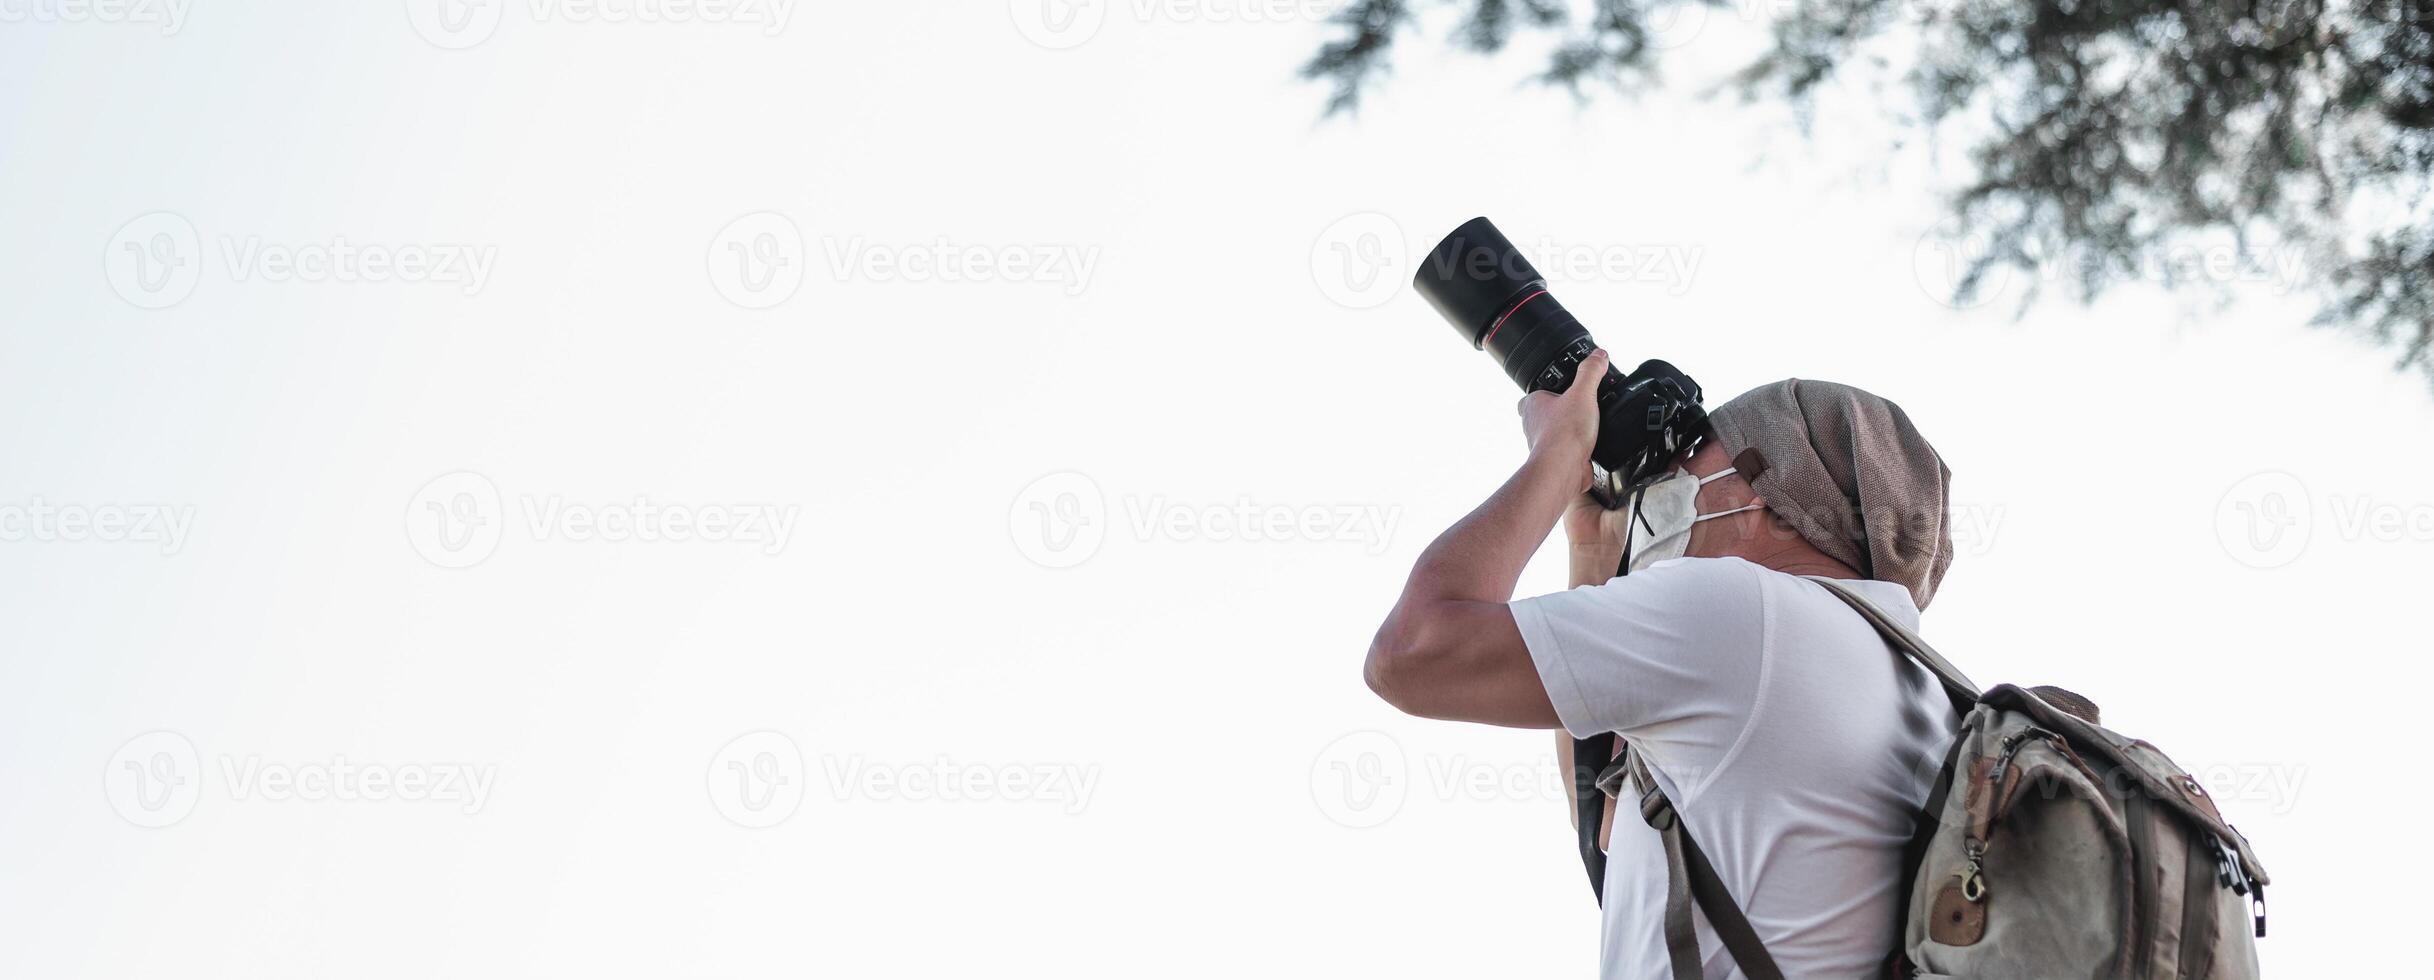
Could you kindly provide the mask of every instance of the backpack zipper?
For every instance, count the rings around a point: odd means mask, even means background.
[[[1989,793],[1999,793],[2002,781],[2016,755],[2030,738],[2059,743],[2060,735],[2031,726],[2009,734],[2001,740],[1997,757],[1989,770]],[[1968,835],[1963,841],[1966,860],[1961,876],[1961,894],[1963,899],[1974,904],[1983,900],[1987,890],[1983,870],[1986,842]],[[1989,808],[1994,805],[1990,797]]]
[[[1989,773],[1990,789],[1999,789],[2003,777],[2015,756],[2029,738],[2034,738],[2059,744],[2061,737],[2052,732],[2031,726],[2024,728],[2004,737],[2001,742],[1999,754]]]

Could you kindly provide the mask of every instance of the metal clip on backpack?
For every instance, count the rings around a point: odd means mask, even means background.
[[[2270,880],[2248,844],[2224,819],[2202,786],[2152,746],[2100,727],[2095,705],[2061,688],[2002,685],[1983,692],[1924,642],[1835,579],[1811,577],[1866,618],[1892,647],[1932,672],[1964,720],[1921,813],[1904,861],[1905,924],[1885,971],[1892,977],[2119,977],[2242,980],[2259,976],[2254,939],[2265,934],[2263,888]],[[1782,973],[1634,750],[1589,781],[1597,760],[1612,756],[1612,735],[1576,744],[1576,781],[1583,847],[1594,886],[1602,888],[1603,854],[1595,847],[1604,795],[1615,795],[1626,778],[1637,788],[1642,818],[1663,835],[1669,875],[1664,930],[1674,980],[1703,977],[1690,909],[1695,901],[1742,972],[1753,980],[1780,980]]]

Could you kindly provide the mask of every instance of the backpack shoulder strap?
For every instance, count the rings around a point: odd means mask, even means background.
[[[1641,817],[1662,836],[1668,873],[1663,928],[1673,980],[1700,980],[1704,974],[1691,909],[1702,911],[1738,967],[1750,980],[1782,980],[1783,974],[1711,864],[1689,833],[1637,750],[1626,741],[1624,756],[1595,778],[1597,793],[1584,784],[1597,769],[1592,760],[1610,750],[1612,734],[1589,743],[1575,743],[1575,781],[1584,859],[1589,860],[1592,885],[1602,893],[1603,852],[1595,849],[1599,808],[1593,801],[1617,791],[1626,777],[1639,793]],[[1957,712],[1965,716],[1978,701],[1981,689],[1924,641],[1838,580],[1821,576],[1807,576],[1852,607],[1878,631],[1888,645],[1925,667],[1943,685]],[[1922,821],[1916,845],[1934,821]],[[1599,749],[1593,756],[1580,754],[1585,747]]]
[[[1637,748],[1626,743],[1625,757],[1617,764],[1641,793],[1640,808],[1644,820],[1661,834],[1668,873],[1663,928],[1673,980],[1700,980],[1705,976],[1691,912],[1694,901],[1736,963],[1750,980],[1782,980],[1783,975],[1759,937],[1645,765]],[[1616,783],[1600,779],[1605,786]]]
[[[1914,633],[1891,618],[1840,580],[1822,576],[1803,576],[1818,584],[1853,608],[1875,628],[1888,644],[1921,665],[1934,675],[1946,690],[1957,712],[1965,717],[1977,703],[1983,690]]]

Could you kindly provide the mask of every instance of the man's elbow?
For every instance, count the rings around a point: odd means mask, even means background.
[[[1372,640],[1363,669],[1364,679],[1371,691],[1397,709],[1413,715],[1423,715],[1420,697],[1427,652],[1420,642],[1419,631],[1412,628],[1398,616],[1391,616]]]

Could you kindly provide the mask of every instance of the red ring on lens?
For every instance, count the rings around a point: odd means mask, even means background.
[[[1549,291],[1545,289],[1541,289],[1523,298],[1520,302],[1516,303],[1497,319],[1485,336],[1481,339],[1480,344],[1484,347],[1493,337],[1502,324],[1523,306],[1537,297],[1547,295]]]

